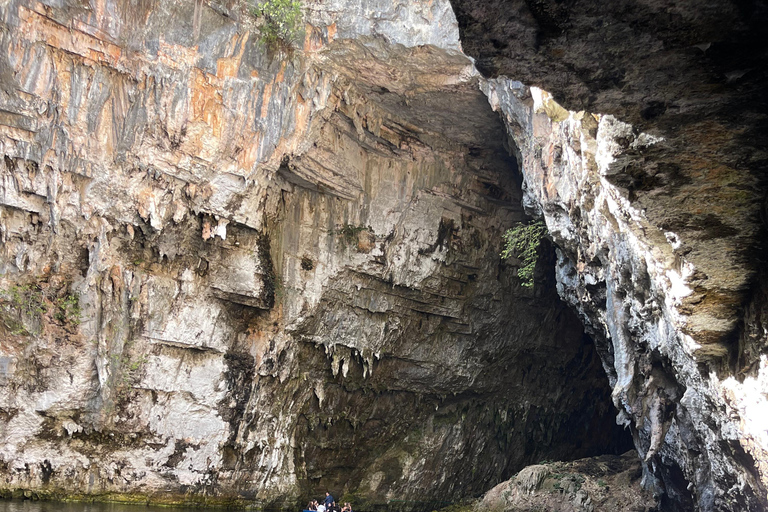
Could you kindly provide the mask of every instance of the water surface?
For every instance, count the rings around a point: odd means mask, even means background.
[[[208,510],[223,510],[221,509],[208,509],[197,507],[160,507],[154,506],[108,503],[66,503],[47,501],[13,500],[6,500],[0,499],[0,512],[202,512]]]

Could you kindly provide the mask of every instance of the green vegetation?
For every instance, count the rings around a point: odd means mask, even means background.
[[[576,492],[581,489],[581,488],[585,481],[585,477],[579,474],[574,474],[572,475],[571,475],[573,483],[573,488],[574,492]]]
[[[13,335],[27,336],[32,334],[27,327],[28,323],[25,319],[38,317],[44,314],[47,310],[44,300],[43,294],[40,288],[26,284],[22,285],[15,284],[6,290],[0,290],[0,303],[3,313],[3,321],[5,325]]]
[[[273,297],[273,302],[279,303],[285,296],[286,292],[284,282],[281,276],[276,273],[272,281]]]
[[[23,285],[14,284],[7,290],[0,291],[0,295],[4,303],[26,314],[41,314],[45,313],[47,309],[43,301],[43,295],[41,289],[27,284]]]
[[[140,380],[142,371],[147,360],[144,356],[134,359],[124,354],[112,354],[110,357],[112,364],[113,371],[112,375],[115,394],[118,401],[123,401],[128,398],[130,392]]]
[[[435,504],[439,505],[443,505],[443,507],[432,511],[435,512],[474,512],[477,508],[477,501],[468,501],[452,504],[444,507],[445,502],[437,502],[436,500]]]
[[[28,489],[17,487],[0,489],[0,498],[5,499],[28,500],[36,501],[43,500],[70,503],[99,503],[140,505],[145,508],[149,506],[166,507],[203,507],[222,510],[244,510],[248,507],[253,507],[253,503],[241,497],[219,496],[173,492],[156,493],[126,492],[100,492],[96,491],[86,494],[73,492],[69,489],[64,489],[55,486],[51,486],[44,489]],[[142,510],[137,506],[135,510]]]
[[[57,309],[54,317],[59,321],[68,323],[72,325],[79,325],[81,316],[81,309],[79,303],[79,299],[78,295],[68,294],[66,296],[57,298],[55,302]]]
[[[502,259],[508,259],[514,257],[520,260],[521,264],[518,270],[518,276],[523,287],[532,287],[534,282],[534,273],[535,267],[538,257],[538,250],[542,240],[547,233],[546,226],[543,221],[535,221],[528,224],[521,223],[514,227],[507,230],[503,235],[504,243],[504,247],[501,253]]]
[[[254,16],[264,19],[261,31],[263,40],[268,47],[273,49],[278,48],[288,50],[292,50],[300,34],[302,13],[300,0],[261,0],[253,11]]]
[[[553,478],[557,481],[553,485],[554,490],[565,491],[574,493],[580,490],[585,481],[585,477],[576,473],[558,474],[553,474]]]
[[[56,292],[49,288],[43,289],[39,284],[14,284],[6,289],[0,289],[0,316],[5,326],[13,335],[28,336],[32,334],[39,334],[39,328],[43,325],[42,317],[50,312],[54,320],[63,325],[79,326],[81,312],[79,302],[79,297],[75,294],[67,293],[68,286]]]
[[[358,234],[364,231],[372,231],[368,227],[361,225],[357,226],[349,224],[345,224],[341,228],[331,231],[331,233],[339,237],[342,247],[346,248],[350,246],[354,247],[358,245]]]

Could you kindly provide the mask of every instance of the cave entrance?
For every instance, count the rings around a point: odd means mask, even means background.
[[[311,148],[286,162],[279,173],[285,190],[284,235],[287,266],[319,245],[344,269],[327,283],[316,312],[294,332],[298,338],[324,341],[325,348],[306,347],[308,361],[330,360],[327,373],[315,375],[323,397],[305,404],[296,437],[303,450],[294,465],[308,468],[303,484],[310,495],[329,489],[348,489],[362,508],[388,507],[419,510],[480,495],[529,464],[622,452],[632,447],[629,433],[616,425],[608,382],[593,344],[575,314],[558,297],[554,279],[555,249],[548,243],[542,245],[534,288],[524,287],[517,275],[517,263],[499,258],[504,230],[526,220],[517,153],[498,114],[492,110],[466,57],[431,47],[380,47],[384,43],[347,41],[331,49],[319,72],[337,76],[324,124],[315,130]],[[332,226],[332,238],[319,234],[323,226]],[[369,73],[360,75],[361,59]],[[298,291],[288,302],[301,301]]]

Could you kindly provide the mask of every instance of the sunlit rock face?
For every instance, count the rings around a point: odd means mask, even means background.
[[[487,85],[490,103],[503,114],[522,161],[527,208],[545,218],[558,252],[557,279],[561,297],[578,310],[587,330],[595,337],[621,419],[633,429],[636,447],[645,462],[646,480],[662,497],[662,506],[684,510],[763,510],[766,506],[768,430],[765,281],[761,268],[765,233],[766,107],[765,87],[766,67],[765,9],[760,4],[695,2],[672,6],[656,2],[618,2],[601,5],[585,2],[455,2],[464,47],[485,74],[499,76]]]
[[[575,313],[556,297],[552,247],[545,248],[534,289],[521,287],[513,263],[499,261],[501,232],[525,216],[516,160],[508,150],[504,125],[488,104],[471,61],[458,52],[457,27],[446,2],[308,2],[304,42],[290,55],[264,49],[247,6],[234,2],[43,3],[12,0],[0,6],[5,29],[0,32],[0,150],[2,154],[2,316],[0,346],[0,470],[3,490],[28,489],[42,495],[95,495],[159,501],[244,502],[291,505],[327,488],[354,496],[359,505],[399,500],[412,509],[479,494],[527,464],[625,449],[600,360]]]

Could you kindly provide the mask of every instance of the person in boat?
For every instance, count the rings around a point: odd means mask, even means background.
[[[345,502],[342,508],[341,507],[341,512],[352,512],[352,510],[351,506],[349,502]]]
[[[332,505],[335,501],[333,497],[330,493],[331,492],[326,492],[326,497],[325,495],[324,503],[326,510]]]

